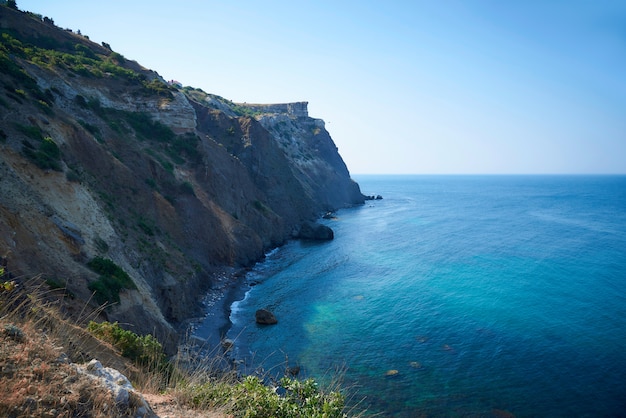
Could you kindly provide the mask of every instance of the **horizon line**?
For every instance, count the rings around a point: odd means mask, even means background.
[[[350,176],[371,176],[375,175],[382,176],[626,176],[626,172],[622,173],[544,173],[367,173],[363,172],[361,173],[350,173]]]

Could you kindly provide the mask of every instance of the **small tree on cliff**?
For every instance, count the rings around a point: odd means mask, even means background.
[[[7,0],[6,3],[7,7],[12,8],[10,9],[18,10],[18,9],[17,5],[16,0]]]

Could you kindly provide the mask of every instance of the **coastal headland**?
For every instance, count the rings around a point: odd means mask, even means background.
[[[112,50],[108,43],[96,44],[83,35],[57,27],[51,18],[3,6],[0,10],[0,80],[4,87],[0,92],[0,253],[3,279],[18,281],[36,276],[42,286],[65,289],[58,302],[65,315],[78,318],[86,308],[99,311],[98,320],[114,321],[139,335],[152,334],[171,353],[175,351],[187,322],[204,314],[206,295],[221,295],[219,312],[226,312],[233,286],[237,289],[238,273],[261,259],[266,252],[300,235],[325,212],[363,203],[365,198],[352,178],[322,120],[308,116],[307,102],[262,105],[233,102],[207,92],[163,79],[158,73]],[[216,317],[218,333],[226,316]]]

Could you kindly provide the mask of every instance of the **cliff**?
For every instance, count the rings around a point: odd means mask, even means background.
[[[50,19],[0,6],[0,153],[0,253],[5,277],[19,278],[37,275],[49,286],[67,288],[63,309],[70,315],[79,315],[86,305],[108,304],[101,314],[107,320],[120,322],[137,333],[152,333],[170,349],[177,343],[176,325],[199,313],[200,299],[220,274],[258,261],[268,249],[283,244],[301,224],[328,210],[363,203],[363,196],[348,171],[321,119],[309,118],[305,103],[262,105],[237,104],[194,88],[170,86],[157,74],[111,50],[105,43],[99,46],[83,36],[57,28]]]
[[[304,187],[308,196],[322,204],[325,209],[330,210],[343,205],[347,202],[363,202],[363,197],[357,184],[351,180],[348,170],[327,130],[323,120],[308,117],[307,102],[266,105],[242,105],[253,110],[255,119],[268,131],[287,157],[290,162],[294,175]]]

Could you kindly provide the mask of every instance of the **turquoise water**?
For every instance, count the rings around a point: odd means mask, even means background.
[[[344,384],[352,389],[352,401],[371,412],[396,417],[433,416],[609,416],[626,415],[626,176],[355,176],[365,194],[383,194],[384,200],[368,202],[361,207],[339,211],[335,220],[323,221],[335,230],[335,241],[323,243],[292,242],[273,252],[248,274],[247,281],[256,284],[232,309],[229,337],[236,341],[236,355],[243,360],[248,371],[258,369],[270,374],[281,374],[286,364],[301,366],[303,374],[323,380],[339,368],[345,369]],[[279,322],[276,326],[259,326],[254,323],[254,312],[261,307],[273,310]]]

